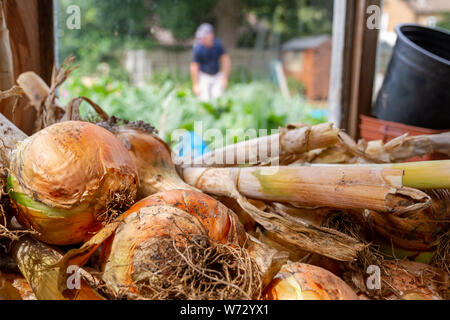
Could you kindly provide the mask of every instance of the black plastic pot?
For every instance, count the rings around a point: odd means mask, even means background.
[[[374,111],[375,116],[383,120],[393,121],[420,127],[434,129],[450,129],[450,32],[442,29],[433,29],[417,25],[404,24],[397,26],[396,31],[398,37],[390,63],[381,89],[378,95]]]

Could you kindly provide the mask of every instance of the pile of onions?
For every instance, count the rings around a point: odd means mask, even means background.
[[[115,217],[120,210],[128,207],[135,201],[138,182],[136,166],[126,149],[116,137],[105,129],[93,124],[77,121],[68,121],[49,126],[21,142],[16,150],[10,165],[10,174],[8,178],[8,190],[18,221],[24,226],[37,232],[35,236],[40,240],[50,244],[63,245],[74,244],[86,241],[107,222]]]
[[[250,299],[259,297],[263,279],[261,269],[246,247],[248,239],[243,227],[234,213],[218,201],[200,192],[184,190],[172,190],[155,194],[140,201],[119,217],[120,222],[117,228],[98,241],[106,227],[89,241],[94,243],[93,248],[88,242],[79,249],[72,250],[67,253],[64,260],[67,266],[74,263],[82,264],[88,259],[82,255],[92,254],[98,246],[102,245],[97,262],[101,267],[103,281],[107,290],[105,294],[112,298],[143,299]]]
[[[355,292],[341,279],[325,269],[312,265],[301,263],[291,263],[283,266],[280,271],[263,293],[263,299],[268,300],[360,300]]]
[[[138,198],[139,200],[156,193],[175,189],[198,190],[184,182],[179,175],[173,162],[170,147],[160,138],[156,135],[153,127],[141,121],[135,122],[130,122],[112,117],[106,121],[98,124],[113,133],[123,144],[127,148],[137,167],[139,177]]]

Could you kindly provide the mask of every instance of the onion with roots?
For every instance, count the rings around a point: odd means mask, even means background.
[[[117,138],[105,129],[93,124],[77,121],[68,121],[49,126],[21,142],[13,155],[8,180],[8,190],[17,219],[23,226],[36,231],[35,236],[40,240],[50,244],[63,245],[74,244],[86,241],[107,222],[113,219],[121,209],[126,209],[134,203],[136,197],[138,178],[136,167],[127,150]]]
[[[74,264],[82,265],[97,248],[102,245],[98,261],[101,268],[107,295],[113,298],[144,299],[250,299],[259,297],[265,276],[257,257],[251,251],[252,244],[235,214],[218,201],[200,192],[184,190],[173,190],[155,194],[140,201],[119,217],[117,227],[108,226],[80,248],[69,251],[60,265],[62,271],[66,266]],[[65,280],[59,282],[64,285]],[[274,271],[275,275],[279,268]]]
[[[291,263],[283,266],[280,271],[263,293],[263,299],[268,300],[360,300],[355,292],[341,279],[325,269],[312,265],[301,263]]]

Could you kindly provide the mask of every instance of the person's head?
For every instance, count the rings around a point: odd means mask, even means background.
[[[212,25],[208,23],[202,23],[198,28],[196,32],[196,40],[204,46],[208,48],[213,46],[214,42],[214,29]]]

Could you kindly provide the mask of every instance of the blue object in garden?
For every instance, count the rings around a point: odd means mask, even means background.
[[[270,63],[270,78],[271,82],[278,86],[279,86],[279,80],[276,71],[276,67],[277,65],[283,63],[279,60],[272,60]]]
[[[320,119],[324,117],[327,118],[328,116],[328,109],[315,109],[311,111],[310,116],[317,119]]]
[[[194,158],[202,155],[206,153],[210,152],[209,148],[199,135],[191,131],[187,131],[180,139],[180,145],[179,156],[182,157],[186,155],[193,154]]]

